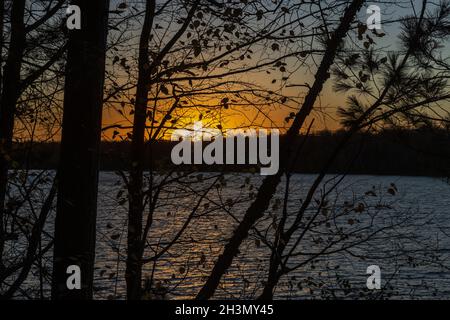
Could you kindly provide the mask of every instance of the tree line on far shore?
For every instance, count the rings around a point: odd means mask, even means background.
[[[447,130],[423,128],[416,130],[387,130],[377,133],[362,133],[357,135],[336,160],[329,172],[336,173],[386,175],[437,176],[450,177],[450,135]],[[299,135],[298,140],[305,140],[303,155],[296,161],[293,172],[302,173],[317,173],[323,165],[324,160],[344,135],[344,131],[321,131],[309,136]],[[14,147],[14,159],[19,163],[27,163],[28,169],[58,169],[60,144],[56,142],[34,143],[32,151],[28,153],[27,143],[17,143]],[[129,141],[102,141],[100,148],[100,170],[107,171],[124,170],[129,166],[127,154],[129,149]],[[152,163],[147,151],[145,163],[158,169],[163,170],[173,167],[170,157],[171,150],[176,143],[166,140],[159,140],[153,147]],[[196,171],[259,172],[254,165],[195,165]],[[188,166],[177,166],[179,170],[192,169],[194,165]],[[28,163],[24,158],[29,157]],[[283,141],[284,135],[279,139]]]

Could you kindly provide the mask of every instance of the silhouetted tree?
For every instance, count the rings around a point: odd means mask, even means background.
[[[131,163],[129,192],[128,237],[128,251],[126,272],[127,290],[127,295],[128,299],[139,299],[141,294],[141,260],[143,247],[142,244],[143,196],[143,177],[145,137],[145,125],[147,118],[147,112],[148,94],[150,90],[148,83],[148,78],[151,73],[149,55],[149,44],[156,4],[154,0],[146,0],[145,16],[140,39],[139,48],[139,60],[138,81],[136,90],[135,111],[133,129],[133,137],[131,151]]]
[[[315,52],[311,50],[306,50],[300,45],[285,51],[280,49],[284,43],[292,43],[294,39],[305,39],[314,36],[306,32],[302,35],[300,19],[312,16],[317,12],[306,13],[300,18],[295,15],[295,9],[302,4],[295,4],[289,9],[270,2],[267,7],[257,1],[237,3],[230,8],[221,2],[195,1],[183,3],[165,2],[156,7],[152,1],[146,1],[146,12],[141,35],[137,76],[136,94],[131,101],[133,108],[129,111],[133,116],[133,132],[127,136],[132,142],[129,179],[125,179],[129,190],[128,244],[127,273],[128,295],[129,299],[138,299],[141,280],[142,259],[146,238],[151,224],[153,212],[158,198],[159,186],[154,184],[153,170],[150,166],[149,190],[145,191],[144,184],[145,151],[151,149],[151,143],[171,130],[187,124],[191,116],[198,116],[198,109],[206,112],[200,114],[201,119],[207,113],[211,122],[220,122],[220,112],[234,105],[248,105],[258,108],[272,104],[281,105],[288,99],[272,90],[262,89],[253,83],[247,83],[232,78],[238,75],[273,68],[285,73],[284,60],[290,58],[304,59]],[[179,26],[175,27],[167,26],[167,32],[158,31],[166,29],[157,22],[155,16],[164,15],[172,16],[169,20],[176,21]],[[253,47],[265,46],[270,53],[267,58],[253,59]],[[220,97],[219,102],[200,104],[194,100],[206,99],[214,94]],[[146,203],[150,204],[146,228],[142,225]],[[181,9],[174,19],[174,11],[165,10],[168,5]],[[130,129],[126,126],[113,125],[107,129]],[[216,26],[212,21],[219,18],[223,23]],[[288,35],[287,28],[293,28]],[[213,114],[217,114],[218,119],[214,119]],[[160,33],[165,35],[159,40]],[[284,77],[284,83],[290,78]],[[252,23],[258,28],[251,28]],[[249,63],[241,62],[248,59]],[[266,19],[262,20],[266,13]],[[119,56],[115,60],[120,61]]]
[[[63,120],[60,163],[58,177],[58,188],[57,209],[55,225],[53,274],[52,283],[52,299],[92,299],[94,259],[95,253],[99,147],[101,131],[102,110],[109,1],[76,0],[71,3],[79,6],[82,12],[81,23],[81,30],[74,30],[69,32],[68,54],[66,68]],[[66,270],[71,265],[77,265],[81,270],[81,290],[70,290],[66,285],[67,275]]]
[[[3,57],[4,37],[4,19],[5,5],[4,0],[0,0],[0,93],[2,92],[2,88],[3,82],[2,78],[3,78]]]
[[[351,232],[343,234],[338,230],[335,235],[331,235],[323,243],[316,243],[319,248],[312,254],[304,254],[305,262],[290,265],[290,260],[300,254],[297,250],[304,239],[305,235],[321,222],[319,216],[326,213],[328,204],[327,197],[343,178],[345,174],[330,188],[325,189],[318,203],[318,209],[312,209],[313,213],[306,217],[318,189],[336,158],[343,150],[355,133],[363,129],[368,130],[379,123],[408,122],[412,119],[428,119],[428,112],[433,113],[439,102],[448,100],[450,96],[446,88],[447,74],[441,70],[440,76],[430,70],[441,65],[439,58],[423,60],[419,49],[427,46],[417,44],[434,42],[433,48],[437,48],[438,37],[447,37],[449,33],[445,26],[450,12],[447,2],[441,3],[436,14],[426,14],[427,1],[423,1],[420,15],[403,19],[404,30],[401,36],[404,54],[391,55],[386,58],[377,57],[366,45],[361,57],[353,53],[340,60],[336,65],[337,81],[336,88],[343,91],[357,91],[373,100],[367,107],[355,96],[349,97],[349,105],[347,109],[341,109],[344,123],[349,129],[331,154],[303,200],[300,207],[291,224],[287,226],[288,215],[286,207],[283,211],[283,215],[277,222],[277,229],[273,243],[268,277],[261,298],[271,300],[275,286],[281,277],[322,255],[348,250],[367,241],[381,231],[388,232],[389,227],[385,225],[369,227],[371,231],[364,235],[360,234],[351,241],[349,239],[368,227],[362,224],[361,229],[355,227]],[[285,204],[289,195],[289,171],[286,171],[287,179]],[[438,124],[445,119],[445,113],[443,118],[437,117],[435,122]],[[405,116],[406,121],[397,120],[398,114]],[[349,224],[353,225],[359,219],[349,219]],[[400,224],[406,227],[407,221],[401,220]],[[339,220],[339,213],[331,219]],[[413,68],[414,72],[408,73],[408,68]],[[390,193],[396,193],[394,186]],[[348,210],[344,209],[343,213],[348,215]],[[361,207],[354,212],[365,210]],[[366,31],[361,30],[360,35]]]
[[[281,162],[279,171],[274,175],[266,177],[259,189],[255,200],[248,209],[242,220],[225,246],[223,252],[218,258],[205,284],[197,295],[197,299],[209,299],[214,293],[219,283],[221,278],[230,266],[234,258],[237,254],[240,246],[243,241],[248,235],[249,230],[253,227],[256,221],[261,218],[268,207],[282,176],[286,171],[288,163],[292,156],[292,143],[302,127],[307,117],[311,112],[318,97],[330,75],[330,68],[333,63],[338,50],[350,27],[357,13],[363,4],[364,0],[355,0],[350,3],[345,12],[338,27],[332,34],[326,43],[326,49],[320,65],[316,73],[314,83],[309,90],[299,111],[295,116],[294,121],[286,135],[284,148],[281,152]]]
[[[7,186],[9,165],[13,134],[14,120],[16,104],[20,94],[20,75],[23,53],[25,49],[25,25],[24,21],[25,5],[25,0],[13,1],[11,12],[11,37],[7,60],[5,65],[0,106],[0,272],[3,264],[2,259],[6,233],[3,225],[4,219],[6,190]]]
[[[65,0],[54,0],[52,1],[25,1],[23,11],[20,2],[2,1],[1,46],[2,57],[1,61],[8,70],[8,80],[2,71],[1,98],[1,153],[2,177],[0,181],[1,217],[0,243],[1,247],[0,298],[6,299],[14,296],[28,276],[36,261],[41,259],[43,254],[50,249],[51,244],[42,246],[42,238],[44,226],[51,211],[55,192],[54,183],[42,204],[36,195],[39,188],[48,188],[48,176],[44,172],[34,175],[27,170],[29,161],[18,163],[11,152],[14,139],[29,139],[26,148],[29,152],[38,131],[45,131],[44,127],[39,127],[46,122],[51,127],[50,120],[43,121],[45,113],[50,114],[49,110],[56,100],[55,95],[59,88],[56,79],[59,72],[58,68],[53,68],[56,62],[61,59],[65,49],[60,31],[59,12]],[[23,243],[20,250],[14,250],[15,243]],[[43,284],[43,269],[40,268],[40,284]],[[58,111],[53,109],[53,115],[57,115]],[[41,297],[44,292],[41,285]],[[10,83],[5,87],[4,82]]]

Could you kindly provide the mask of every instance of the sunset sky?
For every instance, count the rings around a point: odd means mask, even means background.
[[[315,55],[312,59],[308,59],[307,66],[299,66],[297,59],[286,59],[286,72],[281,72],[275,68],[265,69],[258,72],[247,72],[231,79],[252,83],[275,92],[281,92],[289,98],[284,107],[265,108],[265,116],[258,112],[256,108],[244,107],[233,108],[222,110],[220,119],[209,118],[199,109],[183,116],[184,125],[202,119],[206,126],[215,126],[219,125],[223,128],[233,128],[251,125],[257,126],[287,128],[289,124],[284,120],[292,112],[296,112],[301,104],[306,91],[302,85],[313,83],[313,75],[321,59],[320,55]],[[412,14],[411,1],[399,1],[399,7],[391,8],[381,3],[374,2],[381,7],[382,17],[382,29],[377,32],[387,34],[382,38],[375,38],[375,51],[382,56],[398,48],[398,42],[397,38],[401,31],[399,23],[390,23],[407,14]],[[315,120],[313,131],[328,130],[335,130],[340,128],[339,120],[335,112],[337,108],[345,105],[347,94],[337,93],[333,90],[333,79],[331,78],[322,92],[320,101],[316,106],[315,111],[310,118]],[[116,107],[106,107],[104,113],[104,126],[119,124],[123,126],[131,126],[132,116],[127,109],[119,111]],[[222,99],[223,95],[197,97],[198,101],[191,100],[191,105],[209,105],[216,104]],[[137,43],[128,51],[130,61],[136,59],[137,53]],[[369,16],[364,7],[359,14],[359,20],[364,23]],[[422,1],[414,0],[415,12],[420,11]],[[289,78],[286,82],[282,80],[288,73]],[[130,90],[129,95],[133,95],[134,91]],[[111,131],[106,134],[106,136],[111,136]],[[260,57],[264,57],[262,52]]]

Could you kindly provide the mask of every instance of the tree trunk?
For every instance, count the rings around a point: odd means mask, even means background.
[[[155,8],[155,0],[147,0],[145,17],[140,39],[139,50],[139,71],[136,93],[131,150],[131,164],[129,184],[129,203],[128,224],[127,253],[126,272],[127,294],[127,298],[131,300],[138,300],[141,296],[141,261],[143,249],[142,237],[143,209],[144,204],[143,183],[143,174],[145,154],[145,127],[147,116],[147,107],[149,88],[148,84],[150,75],[149,54],[149,43]]]
[[[4,38],[3,34],[4,26],[4,0],[0,0],[0,110],[2,104],[1,99],[3,84],[3,54]],[[4,241],[5,230],[4,229],[4,215],[3,210],[5,197],[4,194],[3,187],[0,187],[0,193],[4,195],[0,197],[0,278],[4,269],[2,255],[3,255]],[[4,182],[2,181],[4,177],[0,177],[0,184],[7,183],[6,178]],[[3,157],[2,153],[0,148],[0,157]],[[1,147],[1,141],[0,144]]]
[[[3,81],[3,69],[2,71],[3,63],[3,56],[4,36],[4,11],[5,9],[4,4],[4,0],[0,0],[0,94],[1,96]]]
[[[0,110],[1,108],[1,99],[3,83],[3,52],[4,38],[3,34],[4,26],[4,0],[0,0]],[[5,230],[4,229],[4,215],[3,210],[5,197],[0,195],[0,278],[4,269],[2,255],[3,255],[4,241]],[[2,186],[0,188],[0,193],[4,194]],[[3,180],[0,180],[0,184],[3,184]],[[0,157],[2,157],[1,152],[0,148]]]
[[[276,274],[269,272],[268,280],[264,287],[263,292],[258,298],[258,300],[265,300],[265,301],[274,299],[273,298],[273,292],[276,285],[278,281],[278,278]]]
[[[196,299],[208,299],[212,297],[218,285],[223,274],[227,271],[238,252],[239,247],[248,235],[249,231],[254,225],[264,214],[267,209],[280,181],[281,176],[285,172],[292,153],[291,149],[294,144],[295,139],[314,106],[316,100],[322,90],[325,83],[329,77],[329,70],[334,60],[336,54],[341,43],[348,31],[354,18],[364,2],[364,0],[353,0],[347,9],[338,27],[328,42],[324,56],[315,76],[315,81],[308,93],[302,105],[286,135],[285,142],[281,155],[281,162],[280,169],[276,175],[266,177],[258,191],[255,201],[251,204],[242,221],[234,232],[230,240],[225,246],[223,253],[219,256],[207,281],[198,294]]]
[[[56,221],[55,226],[53,271],[52,284],[52,299],[92,299],[95,250],[98,171],[99,148],[101,135],[101,124],[105,66],[105,58],[108,18],[109,0],[76,0],[71,3],[80,7],[82,16],[81,30],[70,31],[66,69],[62,134],[59,173]],[[69,265],[77,265],[81,271],[81,289],[68,289],[66,282],[69,276],[66,272]]]
[[[17,0],[13,2],[11,12],[11,34],[7,60],[4,69],[3,81],[0,105],[0,273],[3,268],[3,261],[2,257],[3,253],[6,229],[4,225],[5,205],[8,176],[13,136],[15,112],[17,101],[20,95],[20,74],[22,63],[23,54],[25,49],[25,27],[24,20],[25,0]]]
[[[142,225],[143,224],[144,196],[142,188],[143,184],[143,173],[145,153],[145,127],[147,116],[147,112],[148,94],[152,85],[150,77],[173,46],[183,34],[186,30],[199,4],[200,0],[194,1],[182,26],[167,43],[150,64],[148,54],[151,30],[155,13],[156,0],[147,0],[146,5],[146,13],[143,27],[140,39],[139,54],[139,71],[135,103],[135,109],[133,127],[131,153],[131,164],[129,184],[128,246],[126,275],[127,287],[127,297],[134,300],[140,299],[141,293],[141,278],[142,258],[144,250],[145,242]]]

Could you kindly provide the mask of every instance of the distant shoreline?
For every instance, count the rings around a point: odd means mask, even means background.
[[[344,173],[359,175],[381,175],[444,177],[450,177],[450,137],[446,131],[396,130],[391,130],[376,134],[358,134],[339,155],[328,172],[331,174]],[[325,132],[308,137],[301,151],[299,159],[295,164],[292,172],[304,174],[314,174],[320,172],[325,162],[340,140],[344,133],[339,132]],[[17,168],[42,169],[54,169],[58,168],[59,148],[59,142],[47,143],[35,142],[31,145],[26,143],[15,143],[13,158]],[[129,166],[129,141],[121,142],[101,142],[100,170],[104,171],[127,170]],[[150,168],[150,163],[156,171],[174,169],[170,157],[170,153],[176,142],[163,140],[153,144],[150,152],[150,146],[146,152],[146,169]],[[259,172],[258,166],[240,165],[182,165],[176,167],[177,171],[195,170],[205,172],[215,171],[236,172]],[[284,144],[282,135],[280,144]],[[297,139],[306,139],[303,135]]]

